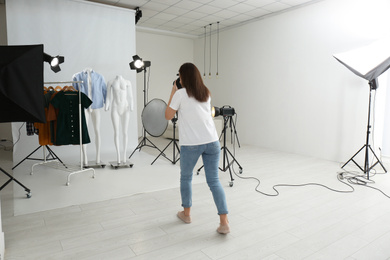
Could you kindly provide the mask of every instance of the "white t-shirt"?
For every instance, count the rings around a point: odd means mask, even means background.
[[[171,108],[178,111],[179,137],[180,145],[199,145],[214,142],[219,140],[215,125],[211,115],[211,97],[205,102],[199,102],[193,97],[188,96],[185,88],[178,89],[172,98],[170,105]]]

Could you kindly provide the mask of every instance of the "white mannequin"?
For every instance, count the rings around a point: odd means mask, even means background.
[[[100,124],[101,120],[100,109],[94,109],[90,106],[89,108],[85,110],[85,115],[87,126],[88,128],[89,126],[89,118],[91,118],[93,124],[95,136],[96,154],[96,164],[100,164],[101,163],[100,152],[101,143],[100,130]],[[91,80],[91,76],[92,68],[87,68],[82,72],[87,72],[88,75],[87,79],[88,85],[88,91],[87,96],[91,98],[92,96],[92,88],[95,86],[92,86]],[[88,166],[87,145],[88,144],[83,144],[82,146],[84,166]]]
[[[128,128],[130,116],[130,112],[134,110],[134,105],[132,91],[132,86],[130,81],[123,78],[122,76],[118,75],[111,81],[107,82],[107,97],[105,107],[105,111],[109,110],[111,105],[111,113],[112,121],[114,129],[114,140],[116,148],[117,154],[117,164],[125,163],[127,159]],[[119,136],[120,128],[120,124],[122,125],[123,143],[123,147],[124,151],[122,155],[122,160],[120,154]]]
[[[100,109],[91,109],[89,108],[85,110],[85,116],[88,129],[89,127],[89,118],[91,118],[93,124],[95,136],[96,154],[96,164],[100,164],[101,163],[100,152],[100,146],[101,142],[100,133],[100,124],[101,120]],[[87,148],[87,144],[83,144],[83,157],[84,165],[88,167]]]

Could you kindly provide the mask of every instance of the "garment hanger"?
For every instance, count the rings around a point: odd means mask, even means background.
[[[62,89],[66,92],[67,95],[77,95],[77,90],[71,85],[70,86],[66,86]]]

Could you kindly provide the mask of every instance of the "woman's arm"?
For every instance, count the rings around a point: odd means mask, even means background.
[[[171,93],[167,107],[165,113],[165,117],[167,120],[171,120],[174,116],[176,112],[176,110],[172,109],[170,106],[171,101],[173,96],[177,90],[176,81],[175,82],[172,88]]]

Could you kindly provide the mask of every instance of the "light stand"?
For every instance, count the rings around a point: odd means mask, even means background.
[[[178,119],[175,117],[171,120],[173,124],[173,137],[171,141],[168,144],[155,159],[151,164],[153,165],[154,162],[162,155],[168,160],[174,164],[180,160],[180,156],[179,158],[176,158],[175,149],[177,149],[178,153],[179,154],[180,154],[180,150],[178,144],[177,145],[176,132],[176,123]],[[172,143],[173,145],[173,155],[172,160],[168,158],[165,156],[164,152]]]
[[[389,39],[386,40],[377,41],[369,45],[356,49],[342,53],[333,55],[337,60],[358,76],[368,80],[370,88],[368,114],[368,119],[366,135],[366,142],[361,149],[352,156],[341,168],[347,165],[351,161],[357,165],[360,170],[362,170],[369,180],[369,172],[379,163],[385,172],[387,171],[369,144],[369,140],[371,124],[371,94],[372,90],[376,90],[378,87],[378,77],[390,68],[390,51],[389,47],[390,43]],[[355,157],[364,149],[365,151],[364,167],[362,167],[355,161]],[[377,161],[370,166],[369,158],[369,154],[370,150]]]
[[[131,69],[137,71],[137,73],[144,71],[144,87],[143,91],[144,97],[144,109],[146,106],[146,68],[151,66],[151,62],[149,61],[142,61],[142,60],[138,55],[134,55],[133,57],[133,61],[129,64]],[[141,150],[142,147],[147,146],[153,148],[155,148],[161,152],[161,150],[157,148],[157,146],[147,138],[146,134],[146,130],[144,126],[143,129],[143,136],[141,140],[137,146],[133,151],[129,157],[129,160],[135,152],[137,149]],[[149,142],[150,144],[146,143]]]
[[[234,181],[231,169],[231,164],[232,166],[235,161],[239,167],[239,173],[241,174],[243,171],[243,169],[234,156],[227,147],[226,144],[226,131],[229,123],[230,126],[234,132],[234,136],[238,141],[238,136],[236,131],[234,121],[233,123],[232,117],[235,113],[234,109],[229,107],[227,108],[224,107],[220,109],[215,107],[213,107],[213,116],[223,115],[224,123],[223,132],[222,130],[221,136],[223,136],[223,145],[221,148],[223,160],[222,165],[223,166],[218,168],[225,173],[228,169],[230,175],[231,181],[229,182],[229,186],[232,187],[233,185],[233,181]],[[199,175],[200,170],[205,166],[203,164],[197,171],[197,175]],[[229,154],[231,158],[230,160],[229,158]]]
[[[376,90],[377,88],[377,78],[369,82],[370,89],[369,96],[368,117],[367,129],[366,136],[366,142],[347,162],[340,168],[344,168],[351,160],[366,176],[369,181],[369,173],[371,169],[372,169],[379,163],[385,172],[387,172],[387,171],[382,163],[377,156],[372,148],[369,143],[370,138],[371,120],[371,94],[372,90]],[[364,167],[362,168],[354,159],[364,148],[365,152]],[[370,166],[369,152],[371,151],[376,160],[377,161]]]
[[[226,131],[228,122],[233,122],[232,120],[232,116],[224,116],[224,120],[223,139],[223,146],[221,147],[223,159],[223,166],[219,168],[221,171],[226,172],[228,169],[231,178],[231,182],[229,184],[230,187],[234,186],[233,185],[233,181],[234,181],[231,170],[231,166],[235,161],[239,167],[239,173],[243,173],[243,169],[234,156],[227,147],[226,144]],[[230,126],[233,126],[234,130],[235,137],[236,137],[238,141],[238,138],[234,123],[231,123]],[[230,155],[232,160],[230,162],[229,160],[229,156],[227,155]]]

